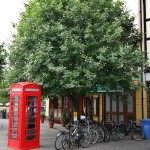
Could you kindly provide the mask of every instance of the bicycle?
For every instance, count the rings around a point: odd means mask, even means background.
[[[89,145],[91,140],[90,135],[81,125],[80,127],[78,123],[77,125],[72,126],[75,128],[73,130],[69,130],[69,132],[65,133],[64,137],[63,135],[62,143],[62,147],[64,150],[71,149],[72,147],[77,145],[79,149],[80,145],[83,148],[89,147],[87,146]]]
[[[85,128],[85,132],[86,131],[90,134],[91,142],[89,143],[94,144],[97,142],[97,141],[99,137],[99,132],[98,134],[97,126],[93,124],[92,120],[89,118],[88,118],[83,121],[87,121],[86,122],[85,124],[82,123],[83,128]]]
[[[117,129],[117,126],[115,121],[111,121],[110,123],[112,124],[108,125],[105,125],[105,126],[107,129],[109,133],[109,137],[110,135],[112,138],[112,140],[117,141],[119,140],[119,133]]]
[[[105,126],[104,121],[101,121],[100,123],[98,123],[98,129],[100,132],[99,132],[99,139],[98,139],[98,142],[101,142],[102,140],[104,140],[104,142],[109,142],[110,141],[110,134],[106,126]],[[103,130],[101,131],[101,130]],[[104,131],[102,132],[102,131]]]
[[[66,133],[68,133],[68,131],[59,131],[59,132],[56,137],[55,142],[55,149],[58,150],[62,149],[62,144],[63,138]]]
[[[137,140],[135,141],[139,141],[143,139],[144,138],[144,134],[142,130],[140,123],[139,126],[136,126],[136,125],[138,122],[130,120],[129,120],[127,124],[125,125],[122,123],[121,122],[118,126],[117,124],[117,129],[119,133],[121,133],[122,136],[119,136],[119,139],[123,139],[125,136],[126,134],[126,136],[130,135],[132,139]]]

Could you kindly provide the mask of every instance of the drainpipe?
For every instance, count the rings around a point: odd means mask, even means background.
[[[139,14],[140,12],[140,23],[141,33],[143,31],[142,20],[143,16],[142,18],[142,0],[140,0],[139,4],[140,8]],[[144,104],[144,93],[143,95],[144,91],[142,86],[141,94],[141,98],[142,108],[142,120],[144,117],[144,107],[143,109],[144,106],[143,102]],[[143,66],[141,66],[142,71],[141,76],[141,82],[143,86],[144,81],[143,80],[143,74],[144,70],[143,72]],[[140,46],[141,48],[141,52],[142,50],[142,40]]]
[[[142,91],[141,91],[141,102],[142,102],[142,119],[144,119],[144,94],[143,94],[144,93],[143,87],[142,87]],[[143,85],[143,67],[142,66],[141,81]],[[142,86],[144,86],[142,85]]]
[[[142,1],[143,1],[143,5],[144,5],[144,1],[142,0],[140,0],[139,3],[140,8],[139,6],[140,12],[139,10],[140,16],[140,22],[141,34],[143,32],[143,28],[142,21],[143,18],[142,13]],[[141,96],[142,110],[142,120],[144,117],[144,91],[142,86]],[[144,73],[143,66],[141,66],[142,71],[141,76],[141,80],[143,86],[144,81],[143,80],[143,75]],[[142,40],[140,44],[141,50],[142,52]],[[144,10],[143,9],[143,11],[144,11]],[[146,58],[146,55],[145,56]]]

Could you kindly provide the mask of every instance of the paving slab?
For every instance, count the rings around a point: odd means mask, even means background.
[[[133,140],[128,137],[125,137],[125,139],[115,142],[116,141],[111,141],[107,143],[103,142],[94,144],[95,145],[91,145],[87,148],[79,148],[75,147],[74,150],[78,149],[79,150],[116,150],[150,150],[150,140],[146,140],[138,141]],[[55,150],[54,144],[56,137],[60,130],[64,130],[66,129],[59,124],[54,124],[54,128],[49,128],[48,126],[48,122],[46,121],[43,123],[41,123],[40,140],[40,148],[33,150]],[[0,150],[12,150],[14,149],[7,148],[7,144],[8,138],[7,140],[8,126],[8,119],[0,119]]]

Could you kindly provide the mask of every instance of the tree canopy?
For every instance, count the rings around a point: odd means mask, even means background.
[[[124,3],[120,1],[113,2],[113,0],[36,0],[29,0],[29,4],[25,4],[25,12],[21,13],[19,24],[16,25],[17,33],[14,38],[13,42],[10,46],[10,70],[9,77],[12,82],[25,81],[31,81],[43,86],[43,94],[48,95],[75,95],[88,94],[92,91],[95,91],[96,83],[111,89],[115,89],[119,86],[126,90],[130,90],[133,83],[131,77],[136,76],[140,73],[140,67],[144,62],[144,56],[139,49],[139,43],[141,40],[141,36],[134,24],[134,18],[125,7]]]
[[[0,44],[0,82],[2,82],[3,78],[4,80],[3,73],[5,68],[6,62],[6,51],[4,47],[4,43]]]
[[[0,102],[4,104],[4,103],[8,102],[9,97],[8,94],[8,85],[5,81],[5,76],[6,64],[6,60],[7,54],[5,48],[5,44],[3,43],[1,44],[0,45]]]

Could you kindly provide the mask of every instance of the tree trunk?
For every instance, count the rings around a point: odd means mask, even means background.
[[[78,111],[79,107],[79,96],[74,93],[70,95],[71,104],[70,117],[71,121],[73,121],[73,116],[74,118],[73,113],[76,112],[77,112],[77,119],[79,116],[79,112],[78,114],[79,110]]]

